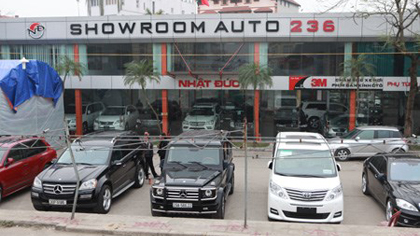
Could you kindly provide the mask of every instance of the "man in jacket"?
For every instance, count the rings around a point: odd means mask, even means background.
[[[150,170],[154,178],[158,177],[158,175],[155,170],[154,168],[153,161],[153,144],[150,140],[148,131],[147,133],[146,131],[144,134],[144,141],[146,144],[146,151],[144,152],[146,163],[146,168],[145,173],[147,173],[147,180],[149,177],[150,172],[148,171],[150,167]]]
[[[169,144],[168,136],[167,138],[166,133],[162,133],[160,136],[160,141],[158,145],[158,152],[157,152],[160,158],[160,166],[162,172],[164,159],[165,158],[167,149],[167,145]]]

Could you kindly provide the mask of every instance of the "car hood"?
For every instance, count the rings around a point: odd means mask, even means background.
[[[42,172],[39,177],[42,182],[52,182],[57,183],[61,182],[65,183],[72,182],[76,182],[76,178],[74,169],[72,164],[68,165],[55,164],[50,167]],[[108,166],[102,165],[97,166],[95,165],[77,165],[77,169],[80,177],[81,182],[88,180],[97,178]]]
[[[165,170],[165,173],[163,177],[163,181],[164,181],[166,186],[185,186],[200,187],[204,186],[208,184],[219,176],[220,176],[221,172],[217,170],[210,170],[192,171],[188,169],[182,170]]]
[[[104,115],[102,115],[96,119],[98,119],[98,121],[113,122],[117,121],[119,120],[121,116],[109,115],[111,116]]]
[[[213,115],[211,116],[187,116],[185,119],[186,121],[191,122],[195,122],[200,121],[204,122],[214,120],[215,116]]]
[[[68,120],[75,120],[76,119],[76,115],[74,114],[65,114],[65,119]]]
[[[391,181],[390,184],[394,192],[395,197],[404,199],[405,200],[409,200],[409,202],[414,203],[419,209],[420,207],[420,196],[420,182],[407,182],[395,181]]]
[[[305,191],[330,190],[340,185],[341,183],[339,177],[321,178],[308,178],[298,177],[282,176],[275,174],[274,174],[271,179],[278,185],[282,187],[283,188],[287,188],[300,190]]]

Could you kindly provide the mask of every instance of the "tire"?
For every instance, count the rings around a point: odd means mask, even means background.
[[[135,182],[133,186],[135,188],[140,188],[144,185],[145,179],[145,173],[143,167],[142,169],[142,165],[140,165],[139,164],[138,169],[136,172],[135,178]]]
[[[112,193],[111,189],[108,185],[104,185],[101,190],[99,194],[97,205],[94,210],[96,212],[102,214],[106,214],[110,211],[112,203]]]
[[[389,222],[393,214],[393,210],[394,208],[389,198],[387,201],[385,213],[385,215],[387,222]]]
[[[234,192],[235,180],[235,176],[233,172],[231,182],[231,188],[229,194],[230,195],[232,195]]]
[[[164,213],[158,212],[151,210],[151,212],[152,216],[156,217],[160,217],[164,215],[162,214]]]
[[[347,149],[338,149],[334,154],[336,159],[338,159],[340,161],[347,161],[349,159],[350,151]]]
[[[405,153],[404,149],[400,148],[396,148],[392,150],[392,153]]]
[[[87,122],[84,122],[83,125],[83,134],[87,134],[89,130],[89,128]]]
[[[273,222],[277,220],[271,218],[268,216],[267,215],[267,219],[269,222]]]
[[[318,117],[311,117],[308,121],[308,127],[315,130],[319,129],[320,125],[320,121]]]
[[[215,219],[224,219],[225,213],[225,209],[226,199],[224,194],[222,195],[221,204],[218,210],[217,209],[217,213],[214,216]]]
[[[38,211],[47,211],[47,208],[41,205],[33,205],[34,208]]]
[[[362,176],[362,193],[365,195],[370,195],[370,193],[368,185],[368,181],[365,173],[363,173]]]

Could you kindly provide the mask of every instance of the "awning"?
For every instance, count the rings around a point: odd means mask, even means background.
[[[218,12],[221,13],[252,13],[252,11],[250,7],[246,6],[242,7],[227,7],[223,8]]]
[[[273,10],[271,8],[267,7],[260,7],[262,8],[258,8],[254,10],[254,13],[273,13]]]

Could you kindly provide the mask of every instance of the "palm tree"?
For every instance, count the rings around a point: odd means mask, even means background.
[[[55,69],[59,74],[64,75],[63,80],[63,92],[65,88],[65,83],[68,75],[77,75],[80,81],[84,71],[84,67],[80,62],[76,62],[68,57],[69,56],[64,56],[59,59],[59,60],[57,64],[55,65]]]
[[[248,87],[252,86],[255,96],[258,88],[262,89],[267,86],[272,87],[273,83],[271,75],[272,74],[272,70],[266,66],[261,66],[256,63],[252,63],[243,65],[239,69],[238,82],[241,88],[245,91]],[[256,109],[259,109],[259,103],[258,107],[254,109],[254,122],[256,118]],[[255,130],[256,134],[255,136],[258,136],[258,130]]]
[[[124,84],[131,87],[136,83],[140,85],[142,93],[145,98],[148,105],[154,114],[157,120],[159,120],[159,116],[151,104],[147,96],[145,88],[148,81],[152,82],[155,81],[159,83],[160,79],[159,75],[156,70],[153,66],[153,62],[149,60],[144,59],[140,61],[133,61],[124,65],[126,70],[124,80]],[[163,133],[159,122],[157,122],[159,133]]]
[[[154,13],[148,8],[146,9],[146,13],[144,14],[149,15],[163,15],[164,13],[163,9],[162,11],[161,9]]]
[[[360,56],[354,57],[350,60],[346,60],[346,61],[340,64],[340,66],[342,70],[343,71],[342,76],[343,79],[350,78],[350,82],[352,86],[355,81],[356,83],[356,99],[357,103],[356,110],[356,117],[357,117],[360,104],[360,102],[358,98],[360,85],[360,79],[364,79],[365,77],[369,77],[373,78],[375,74],[376,70],[375,66],[367,61],[367,58],[362,53]]]
[[[87,6],[87,10],[88,16],[91,16],[91,6],[92,8],[91,4],[91,0],[85,0],[85,2]]]

